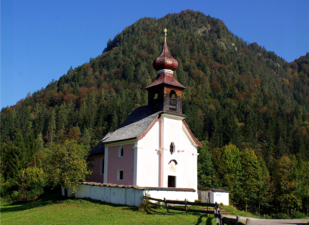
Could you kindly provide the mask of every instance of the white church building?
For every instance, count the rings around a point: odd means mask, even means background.
[[[122,123],[118,129],[113,132],[108,133],[96,147],[90,151],[91,164],[94,165],[89,169],[93,171],[92,177],[87,178],[86,184],[94,182],[101,183],[100,186],[124,187],[131,187],[146,190],[152,190],[151,197],[159,198],[176,199],[176,197],[168,196],[171,191],[177,192],[177,199],[182,199],[187,198],[193,201],[198,198],[197,191],[197,159],[198,155],[197,148],[202,146],[192,133],[185,121],[186,116],[182,112],[182,91],[186,88],[173,77],[173,72],[178,66],[178,62],[170,55],[165,38],[163,50],[160,56],[154,61],[153,66],[157,73],[157,77],[146,89],[148,92],[148,105],[136,108],[126,120]]]

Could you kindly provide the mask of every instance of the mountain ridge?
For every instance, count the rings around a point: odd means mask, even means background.
[[[229,190],[231,198],[236,205],[243,209],[248,200],[251,210],[255,210],[257,200],[262,206],[262,210],[267,213],[283,212],[287,209],[279,206],[287,205],[291,208],[305,209],[308,197],[306,194],[309,186],[307,181],[309,154],[309,53],[290,63],[255,43],[249,44],[230,32],[221,20],[190,10],[175,14],[169,14],[161,19],[143,18],[126,28],[113,39],[109,40],[101,55],[78,67],[69,69],[68,73],[13,106],[1,109],[1,140],[1,175],[10,190],[17,190],[13,183],[20,172],[30,166],[39,150],[73,139],[90,151],[108,132],[116,130],[123,121],[138,107],[147,105],[148,97],[145,88],[156,78],[156,73],[152,66],[155,59],[160,55],[163,45],[163,28],[168,28],[167,44],[171,55],[178,60],[178,67],[174,72],[174,78],[187,88],[183,92],[182,99],[183,113],[187,115],[186,122],[196,137],[204,145],[199,150],[198,174],[199,188],[225,188]],[[288,182],[289,189],[285,189]]]
[[[214,142],[216,135],[215,122],[210,121],[214,115],[221,117],[218,113],[222,109],[225,115],[231,109],[237,120],[225,118],[230,121],[240,139],[232,141],[235,135],[232,129],[225,134],[220,131],[219,140],[215,141],[214,146],[222,146],[230,142],[235,143],[247,139],[253,144],[253,135],[248,127],[247,116],[253,110],[260,121],[267,114],[274,116],[281,110],[305,118],[309,107],[308,100],[309,93],[302,90],[304,79],[295,80],[289,63],[284,60],[273,52],[267,51],[256,43],[248,44],[240,38],[230,32],[221,20],[190,10],[186,10],[176,14],[171,14],[159,19],[145,17],[137,21],[132,25],[127,27],[112,40],[109,40],[101,55],[74,69],[70,68],[66,75],[60,77],[58,81],[51,82],[46,88],[34,93],[10,108],[3,108],[0,114],[3,122],[7,114],[14,109],[28,107],[35,136],[42,133],[46,142],[52,139],[49,134],[50,113],[55,115],[56,126],[51,131],[60,141],[72,127],[79,127],[82,134],[88,129],[92,130],[91,146],[109,131],[116,129],[119,125],[136,107],[147,104],[147,93],[144,89],[156,76],[155,71],[152,67],[153,60],[159,56],[163,43],[162,29],[168,27],[168,37],[167,41],[171,54],[178,60],[179,64],[174,76],[179,82],[188,87],[184,94],[184,112],[188,114],[188,122],[199,139]],[[61,125],[58,114],[61,108],[67,107],[70,103],[74,115],[66,125]],[[40,128],[35,125],[38,113],[34,113],[35,107],[42,108],[44,116],[44,121]],[[9,128],[2,129],[0,134],[8,140],[14,139],[13,131]],[[196,123],[201,116],[203,124]],[[256,131],[255,136],[264,137],[262,131],[259,136]],[[263,140],[256,139],[255,146]],[[290,115],[292,124],[294,115]],[[124,103],[124,109],[119,108]],[[95,110],[90,112],[90,106]],[[27,130],[18,125],[23,131]]]

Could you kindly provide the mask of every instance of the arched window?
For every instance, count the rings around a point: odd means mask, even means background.
[[[153,100],[154,98],[154,100],[158,99],[158,93],[155,93],[154,96]]]
[[[177,110],[177,96],[174,90],[173,89],[170,93],[169,108],[170,110],[175,111]]]
[[[177,96],[174,90],[173,89],[170,93],[170,99],[176,99],[177,97]]]
[[[175,146],[173,142],[170,144],[170,152],[172,155],[175,151]]]
[[[168,164],[172,163],[173,161],[176,166],[178,163],[175,159],[171,159],[173,160],[170,160]]]

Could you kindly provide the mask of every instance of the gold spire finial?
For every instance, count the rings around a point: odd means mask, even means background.
[[[166,43],[167,32],[167,28],[166,28],[163,30],[165,34],[165,41]]]

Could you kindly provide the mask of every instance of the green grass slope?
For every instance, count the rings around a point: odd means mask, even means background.
[[[1,225],[10,224],[60,224],[215,224],[215,219],[211,216],[208,217],[202,214],[193,214],[189,213],[186,215],[185,213],[171,210],[168,214],[164,208],[154,209],[149,213],[138,211],[137,207],[122,206],[109,204],[98,201],[79,199],[64,199],[58,194],[54,194],[30,203],[10,204],[4,201],[1,202]]]

